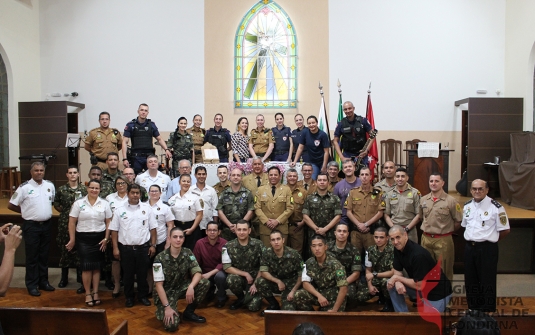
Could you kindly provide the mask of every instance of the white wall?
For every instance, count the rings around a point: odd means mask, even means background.
[[[9,130],[9,142],[10,146],[9,155],[11,166],[19,166],[19,159],[18,102],[39,100],[41,95],[39,47],[39,4],[37,0],[26,0],[22,1],[10,0],[0,0],[0,53],[5,63],[8,76]],[[23,179],[28,177],[23,175]]]
[[[86,110],[79,115],[81,132],[98,126],[98,114],[105,110],[111,113],[112,127],[123,128],[126,122],[137,116],[138,104],[144,102],[150,105],[150,118],[155,121],[160,130],[175,130],[178,116],[187,115],[190,120],[193,115],[204,111],[204,1],[170,0],[151,1],[139,0],[122,1],[118,0],[99,0],[83,1],[61,0],[41,0],[40,12],[42,81],[42,99],[49,93],[58,92],[62,93],[79,92],[80,96],[73,101],[86,103]]]
[[[333,123],[338,107],[338,93],[335,87],[337,79],[341,81],[344,100],[352,100],[356,107],[356,113],[365,114],[368,84],[372,81],[372,98],[376,127],[380,130],[417,131],[460,131],[461,115],[454,107],[454,101],[476,95],[476,89],[488,89],[487,97],[494,97],[496,89],[504,91],[505,0],[415,0],[409,1],[387,0],[368,1],[360,0],[329,1],[330,39],[329,65],[330,69],[330,107]]]

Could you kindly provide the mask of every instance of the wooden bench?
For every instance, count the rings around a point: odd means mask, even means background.
[[[354,312],[335,313],[319,312],[275,311],[265,311],[265,335],[291,335],[295,327],[300,323],[311,322],[319,325],[326,335],[337,334],[363,334],[386,335],[399,334],[414,335],[423,334],[427,335],[440,334],[439,328],[434,324],[423,320],[418,313],[413,312],[407,313]],[[535,315],[513,315],[509,312],[504,314],[494,316],[501,330],[502,335],[530,334],[535,328]],[[444,316],[443,321],[443,330],[442,334],[447,335],[451,324],[461,318],[457,316]]]
[[[110,334],[105,309],[94,309],[56,308],[24,308],[0,307],[0,323],[5,334],[32,334],[63,335],[67,334],[86,335],[128,335],[128,330],[127,321],[125,320]]]

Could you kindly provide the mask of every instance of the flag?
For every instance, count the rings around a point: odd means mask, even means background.
[[[374,180],[375,167],[378,161],[378,156],[377,141],[374,141],[372,145],[368,154],[368,165],[370,169],[371,173],[372,180]],[[375,125],[373,112],[370,91],[368,91],[367,105],[366,110],[366,118],[370,124],[372,129],[375,129]],[[371,136],[367,133],[367,139]]]
[[[342,120],[344,116],[343,110],[342,95],[340,91],[339,98],[339,108],[338,113],[337,124],[342,121]],[[336,150],[334,153],[336,162],[338,163],[340,169],[342,168],[341,164],[342,160],[342,158],[337,156],[339,155],[337,153]]]
[[[328,137],[329,141],[330,144],[331,142],[330,132],[329,128],[328,121],[326,118],[327,115],[325,105],[324,98],[322,94],[320,109],[319,111],[318,124],[318,128],[326,133]],[[333,157],[332,146],[331,144],[330,153],[331,157]]]

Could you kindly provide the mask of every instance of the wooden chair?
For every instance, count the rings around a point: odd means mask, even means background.
[[[12,196],[16,189],[21,183],[21,178],[20,174],[17,170],[17,167],[2,167],[2,173],[0,177],[0,193],[2,196],[6,193],[8,193],[10,198]]]
[[[380,157],[380,161],[381,167],[378,169],[381,169],[383,164],[387,161],[393,161],[397,167],[402,165],[401,159],[402,143],[400,140],[388,139],[380,141],[381,148]]]
[[[405,150],[417,149],[417,144],[420,142],[428,142],[426,141],[425,141],[417,139],[412,139],[414,140],[409,140],[405,142]],[[405,165],[408,166],[409,157],[408,152],[406,152],[405,159]]]

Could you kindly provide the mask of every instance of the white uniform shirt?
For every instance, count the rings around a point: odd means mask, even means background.
[[[118,194],[118,192],[116,192],[111,194],[106,197],[106,202],[107,200],[113,213],[117,207],[121,206],[127,202],[128,202],[128,198],[126,193],[122,199]]]
[[[160,199],[160,200],[151,206],[152,210],[152,214],[153,214],[158,225],[157,232],[157,244],[163,243],[167,238],[167,222],[176,220],[175,219],[174,215],[169,207]]]
[[[463,213],[463,219],[461,225],[466,228],[464,235],[465,240],[469,241],[480,242],[488,241],[496,243],[499,238],[499,232],[501,231],[511,229],[504,208],[497,202],[487,196],[478,203],[472,200],[464,206]]]
[[[77,218],[78,220],[76,227],[76,232],[101,232],[106,230],[106,226],[105,219],[108,219],[112,217],[112,212],[109,203],[105,200],[99,197],[96,201],[93,206],[90,204],[87,196],[74,202],[71,208],[69,216]]]
[[[136,176],[135,183],[145,188],[149,192],[149,188],[153,185],[157,185],[161,188],[162,194],[162,200],[167,201],[167,194],[168,185],[172,182],[169,176],[157,170],[157,174],[155,178],[151,177],[148,170]]]
[[[174,195],[180,192],[181,188],[179,184],[179,177],[177,176],[176,178],[172,179],[168,187],[166,194],[166,198],[169,199]],[[197,180],[194,174],[190,174],[191,178],[191,184],[190,188],[196,185]]]
[[[201,229],[206,229],[208,222],[213,221],[213,217],[219,215],[216,209],[218,202],[218,198],[217,193],[213,187],[206,185],[202,191],[196,184],[191,186],[189,191],[192,192],[192,191],[199,194],[204,203],[203,210],[203,218],[199,225]]]
[[[200,194],[195,192],[187,191],[182,198],[180,195],[180,192],[171,197],[168,202],[171,209],[175,217],[175,220],[186,222],[195,220],[196,215],[196,211],[203,211],[203,206],[201,203]]]
[[[52,215],[52,206],[55,196],[55,186],[49,181],[43,179],[40,185],[32,179],[20,185],[10,199],[10,203],[16,206],[20,206],[23,220],[29,220],[41,222],[49,220]]]
[[[149,204],[140,202],[136,205],[132,205],[127,202],[121,206],[117,207],[109,227],[109,230],[118,231],[118,242],[124,245],[142,245],[150,240],[151,235],[149,230],[157,229],[157,223],[151,209]]]

